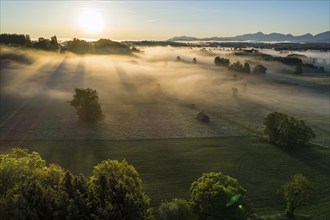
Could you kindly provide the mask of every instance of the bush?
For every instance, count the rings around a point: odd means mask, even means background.
[[[78,115],[80,120],[87,122],[95,122],[100,120],[104,118],[98,99],[99,99],[97,91],[89,88],[85,89],[81,89],[77,88],[75,90],[75,94],[73,100],[69,102],[76,110],[77,115]]]
[[[230,69],[234,71],[246,73],[250,73],[250,67],[248,63],[244,63],[244,65],[241,64],[240,61],[238,61],[229,66],[229,70]]]
[[[224,58],[220,58],[218,55],[214,60],[215,65],[218,65],[228,67],[230,63],[229,60],[229,59]]]
[[[294,74],[299,75],[301,75],[303,72],[302,65],[300,64],[298,64],[295,69]]]
[[[253,69],[253,73],[258,74],[266,74],[267,68],[262,65],[256,65]]]
[[[188,220],[192,219],[193,214],[190,205],[186,200],[176,198],[169,202],[166,201],[161,203],[160,207],[159,208],[159,219],[162,220]]]

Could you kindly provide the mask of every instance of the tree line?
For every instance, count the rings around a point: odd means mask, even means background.
[[[100,39],[94,42],[90,42],[76,38],[72,40],[64,42],[60,44],[58,41],[56,36],[53,36],[49,39],[41,37],[36,41],[32,41],[29,35],[17,34],[0,34],[0,44],[11,46],[19,46],[32,48],[44,50],[49,51],[63,52],[68,51],[78,54],[129,54],[137,50],[131,49],[127,46],[121,43],[117,42],[107,39]]]
[[[222,66],[226,67],[231,70],[244,73],[249,74],[251,73],[251,69],[249,63],[247,63],[241,64],[240,61],[237,61],[231,64],[230,63],[229,59],[217,56],[214,60],[214,64],[218,66]],[[260,74],[265,74],[267,70],[267,68],[262,65],[257,65],[253,68],[252,72],[256,74],[262,73]]]

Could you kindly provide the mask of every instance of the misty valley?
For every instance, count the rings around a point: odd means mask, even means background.
[[[96,197],[100,195],[97,186],[102,170],[107,165],[104,160],[127,160],[121,164],[113,163],[111,167],[123,166],[125,171],[131,169],[127,163],[132,165],[140,175],[145,194],[138,194],[138,198],[148,196],[151,200],[144,199],[141,206],[149,208],[140,219],[288,219],[291,212],[283,215],[287,202],[280,193],[281,186],[297,173],[295,181],[305,181],[305,175],[313,186],[313,198],[295,211],[296,219],[328,219],[330,215],[328,208],[330,204],[330,152],[330,117],[329,113],[330,63],[329,50],[292,48],[280,49],[275,46],[256,47],[252,44],[226,45],[214,45],[203,42],[191,44],[158,46],[140,42],[127,42],[122,45],[116,45],[114,50],[106,50],[102,45],[108,41],[97,42],[86,52],[68,44],[65,51],[48,51],[32,48],[1,45],[1,86],[0,151],[3,156],[0,162],[4,164],[11,158],[30,158],[30,152],[37,151],[47,164],[54,163],[73,173],[62,175],[66,180],[82,173]],[[289,150],[280,146],[279,142],[271,142],[265,129],[267,116],[274,112],[286,114],[285,120],[307,125],[315,134],[307,144],[298,145]],[[198,190],[203,187],[202,181],[219,179],[234,188],[224,205],[229,209],[212,217],[203,208],[203,204],[198,204]],[[73,103],[76,88],[96,90],[103,119],[94,123],[88,123],[79,119],[80,104],[75,110]],[[193,213],[179,218],[171,218],[166,215],[171,204]],[[29,154],[11,150],[15,147],[29,149]],[[86,216],[101,216],[90,208]],[[283,185],[282,191],[289,190],[289,185]],[[112,219],[125,219],[113,214]],[[287,135],[291,141],[294,132]],[[237,179],[241,188],[235,188]],[[117,52],[124,48],[125,53]]]

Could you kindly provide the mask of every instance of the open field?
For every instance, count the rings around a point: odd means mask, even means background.
[[[24,147],[37,152],[49,163],[56,163],[76,173],[83,173],[90,176],[93,166],[106,159],[116,159],[121,160],[125,159],[137,169],[142,178],[145,191],[151,198],[151,206],[157,206],[161,200],[177,197],[189,198],[190,184],[205,172],[219,171],[238,179],[240,183],[248,192],[248,196],[258,214],[274,214],[285,209],[285,202],[277,192],[280,186],[296,173],[301,173],[310,178],[314,185],[315,191],[312,204],[303,209],[299,214],[316,217],[314,219],[328,219],[330,215],[328,208],[330,201],[329,195],[330,191],[330,159],[329,150],[317,148],[307,148],[296,154],[288,154],[279,149],[264,142],[258,138],[250,137],[203,138],[148,140],[123,140],[119,141],[95,140],[28,140],[24,141],[12,140],[1,141],[1,153],[8,152],[12,146]]]
[[[132,56],[107,56],[60,54],[2,47],[2,53],[17,54],[1,60],[0,153],[7,153],[11,147],[22,147],[39,152],[48,163],[56,163],[76,173],[82,172],[89,176],[93,166],[106,159],[125,159],[136,167],[143,179],[146,192],[151,198],[152,207],[156,207],[162,200],[177,197],[188,198],[190,184],[205,172],[220,171],[237,179],[246,190],[258,214],[275,214],[285,209],[285,203],[276,190],[293,175],[299,172],[311,179],[315,186],[315,196],[312,203],[300,213],[318,219],[329,219],[330,194],[330,136],[329,75],[310,72],[305,73],[301,76],[285,74],[281,70],[292,71],[292,67],[274,62],[266,62],[244,57],[237,57],[230,55],[227,50],[207,51],[196,48],[146,47],[143,53]],[[282,112],[303,120],[314,129],[317,137],[312,143],[322,147],[303,148],[299,153],[289,154],[263,141],[263,120],[266,115],[275,111]],[[68,103],[72,98],[74,88],[88,88],[97,89],[101,106],[106,120],[90,126],[79,121],[74,109]],[[233,77],[235,73],[224,67],[215,66],[213,62],[215,55],[228,57],[232,63],[238,60],[251,62],[251,67],[260,64],[267,66],[267,74]],[[196,120],[196,114],[203,110],[210,116],[210,123],[205,124]],[[232,88],[238,88],[238,96],[233,97]],[[174,61],[179,54],[185,62]],[[197,64],[191,64],[192,57],[197,57]]]
[[[302,76],[282,74],[280,69],[291,68],[283,64],[269,62],[265,64],[269,71],[265,76],[238,77],[233,79],[234,73],[223,67],[213,65],[214,55],[228,56],[232,63],[236,60],[246,61],[244,57],[234,57],[225,50],[214,51],[210,54],[197,48],[192,49],[159,47],[144,48],[144,53],[133,56],[78,56],[70,54],[57,54],[44,52],[5,48],[1,48],[3,53],[17,53],[16,58],[1,60],[1,111],[0,126],[2,139],[100,139],[104,140],[166,138],[207,137],[239,136],[251,134],[262,134],[264,117],[269,113],[275,111],[283,112],[303,120],[316,131],[317,138],[312,142],[325,147],[330,147],[329,132],[330,134],[329,76],[307,73]],[[73,91],[76,87],[96,89],[99,93],[101,106],[106,118],[102,123],[89,128],[78,122],[74,109],[66,102],[72,99]],[[211,118],[211,123],[207,125],[199,123],[195,118],[196,114],[203,109]],[[236,98],[232,96],[232,88],[237,88],[239,92]],[[177,55],[188,62],[175,62]],[[190,64],[193,57],[197,58],[198,64]],[[32,63],[20,62],[20,59],[30,59]],[[261,61],[256,60],[251,67]]]

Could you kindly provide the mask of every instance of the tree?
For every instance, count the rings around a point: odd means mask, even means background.
[[[192,210],[191,209],[190,204],[185,200],[176,198],[169,202],[167,201],[162,202],[159,208],[159,216],[160,220],[189,220],[193,218]]]
[[[55,219],[60,202],[60,190],[58,189],[64,176],[64,170],[59,166],[52,164],[47,166],[45,161],[35,152],[29,154],[27,150],[14,148],[10,154],[4,155],[0,155],[0,211],[2,219]]]
[[[297,64],[294,72],[294,74],[299,75],[301,75],[303,73],[302,64],[298,64],[298,66]]]
[[[59,45],[57,39],[57,38],[55,35],[51,37],[51,45],[53,50],[58,50],[60,46]]]
[[[294,212],[297,208],[301,207],[309,202],[311,198],[312,194],[312,185],[310,181],[304,176],[301,174],[297,174],[292,177],[290,181],[286,183],[281,187],[281,191],[286,201],[286,215],[289,217],[293,217],[294,219]]]
[[[230,60],[225,58],[221,58],[218,56],[216,57],[215,57],[214,61],[215,65],[218,65],[228,67],[230,63],[229,61]]]
[[[133,166],[128,164],[125,160],[121,162],[114,160],[105,160],[93,168],[93,174],[88,182],[88,186],[94,199],[93,206],[95,216],[98,216],[98,219],[124,219],[131,220],[148,219],[150,216],[148,211],[149,199],[142,190],[142,181],[138,173]]]
[[[211,173],[204,173],[200,178],[193,182],[190,189],[191,197],[191,203],[194,214],[195,212],[199,217],[199,219],[205,219],[208,217],[214,217],[220,219],[246,219],[250,211],[249,205],[245,202],[244,195],[246,192],[239,184],[237,180],[229,176],[227,176],[221,173],[209,172]]]
[[[258,74],[266,74],[267,68],[262,65],[256,65],[253,69],[253,73]]]
[[[303,120],[298,120],[283,113],[275,112],[268,114],[264,120],[264,133],[269,136],[270,143],[277,144],[284,147],[285,149],[290,150],[296,145],[300,145],[303,146],[308,144],[310,140],[316,137],[314,131],[310,127],[305,124]]]
[[[249,73],[251,72],[250,67],[251,66],[247,63],[245,63],[243,68],[242,71],[242,72]]]
[[[7,34],[3,33],[5,34],[0,34],[0,44],[13,45],[31,46],[31,39],[29,35],[17,34]]]
[[[236,71],[241,72],[243,68],[242,63],[241,65],[240,61],[238,61],[229,66],[229,69]]]
[[[85,89],[82,89],[76,88],[73,100],[69,102],[76,110],[77,115],[78,115],[80,120],[87,122],[95,122],[100,120],[104,118],[100,105],[98,101],[99,97],[98,96],[98,92],[89,88]]]
[[[107,39],[99,39],[98,41],[90,43],[93,45],[96,54],[130,54],[131,52],[130,48],[127,46],[121,43],[117,42]]]

